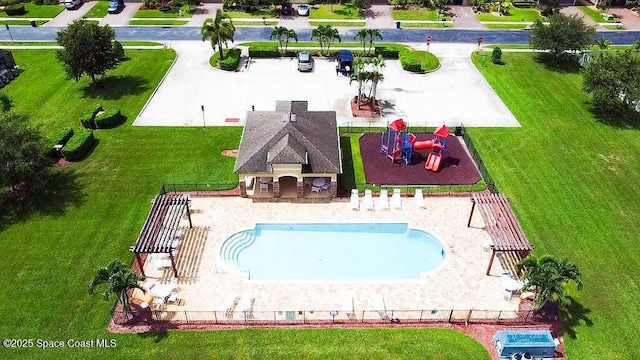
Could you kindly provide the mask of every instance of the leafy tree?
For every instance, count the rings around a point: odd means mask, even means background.
[[[328,55],[330,48],[331,44],[335,41],[341,42],[341,38],[337,29],[333,29],[331,25],[320,25],[311,31],[311,40],[318,40],[323,54]]]
[[[504,64],[502,60],[502,51],[499,47],[495,47],[492,52],[492,61],[494,64],[498,64],[500,65]]]
[[[577,51],[587,49],[593,42],[593,38],[595,34],[595,28],[587,25],[578,15],[566,16],[560,13],[552,15],[549,19],[549,24],[545,25],[542,21],[538,20],[532,25],[532,35],[530,42],[533,48],[539,50],[549,50],[552,54],[553,63],[567,51]]]
[[[204,41],[208,38],[210,38],[212,48],[215,50],[217,48],[220,53],[220,59],[224,59],[223,46],[227,46],[228,41],[233,42],[233,38],[235,33],[235,28],[229,15],[225,13],[220,9],[217,9],[215,19],[209,18],[205,19],[201,29],[202,41]]]
[[[369,40],[368,42],[369,44],[368,53],[370,53],[376,38],[377,39],[382,40],[383,36],[382,35],[378,29],[367,29],[368,36]]]
[[[606,111],[622,110],[633,105],[633,103],[640,100],[640,54],[629,50],[612,53],[601,53],[588,62],[585,68],[583,84],[583,90],[587,93],[592,95],[592,102],[594,107]]]
[[[19,185],[28,185],[27,188],[33,188],[40,185],[49,172],[48,162],[44,153],[46,141],[40,130],[31,126],[26,116],[22,115],[17,115],[10,112],[0,112],[0,186],[10,186],[11,190],[16,191]]]
[[[559,13],[560,7],[560,1],[558,0],[539,0],[538,3],[538,7],[539,7],[541,11],[541,15],[547,17],[557,13]]]
[[[353,6],[354,6],[359,9],[359,12],[362,13],[366,10],[365,9],[369,7],[370,5],[371,0],[353,0],[352,2]]]
[[[56,51],[56,57],[63,65],[65,71],[69,78],[73,78],[77,81],[85,74],[91,77],[94,84],[96,80],[96,75],[104,75],[106,71],[113,69],[119,64],[119,59],[114,49],[113,43],[115,36],[114,30],[107,25],[101,26],[97,24],[88,22],[83,19],[79,19],[70,24],[65,28],[59,31],[56,39],[58,43],[63,48]]]
[[[93,279],[88,289],[89,294],[94,294],[97,287],[103,284],[108,284],[108,287],[103,294],[104,300],[109,300],[111,295],[115,295],[118,303],[122,305],[124,310],[127,315],[132,313],[131,310],[128,291],[134,289],[139,289],[146,293],[146,290],[140,286],[140,282],[145,280],[144,277],[138,277],[136,273],[118,259],[114,259],[105,267],[101,267]]]
[[[446,6],[452,3],[452,0],[431,0],[432,5],[440,10],[440,13],[444,13]]]
[[[526,284],[527,288],[532,288],[536,290],[537,294],[535,298],[535,306],[537,310],[543,309],[547,304],[551,303],[559,306],[566,305],[568,301],[568,296],[565,287],[571,280],[576,283],[578,290],[582,289],[581,273],[578,269],[576,265],[564,259],[558,260],[549,255],[545,255],[538,258],[534,256],[530,256],[518,263],[518,267],[524,269],[521,279]]]

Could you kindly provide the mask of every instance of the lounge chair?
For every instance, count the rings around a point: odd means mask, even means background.
[[[350,294],[344,294],[343,296],[342,309],[348,319],[351,320],[355,319],[354,303],[353,296]]]
[[[253,298],[251,293],[244,293],[238,302],[238,303],[235,310],[241,312],[243,317],[245,320],[251,317],[252,315],[253,302]]]
[[[359,210],[359,201],[358,190],[356,189],[351,190],[350,203],[352,210]]]
[[[238,296],[236,292],[230,292],[225,298],[223,302],[219,308],[218,307],[217,311],[223,312],[226,314],[230,313],[235,305],[237,300]]]
[[[426,205],[425,200],[423,196],[423,192],[422,189],[416,189],[415,192],[414,197],[416,204],[416,206],[420,209],[426,209]]]
[[[400,189],[397,189],[397,188],[393,190],[393,194],[391,198],[391,207],[394,209],[402,210],[402,205]]]
[[[374,210],[374,207],[372,195],[372,191],[370,189],[366,189],[368,190],[365,190],[365,193],[363,201],[363,205],[364,209],[369,210]]]
[[[376,311],[382,320],[383,319],[387,319],[390,317],[387,315],[386,308],[383,294],[377,293],[373,296],[374,311]]]
[[[380,189],[380,193],[377,204],[377,208],[383,210],[389,210],[389,206],[388,191],[385,189],[381,190]]]

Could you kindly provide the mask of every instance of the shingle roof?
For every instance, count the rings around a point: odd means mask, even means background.
[[[234,171],[238,173],[272,173],[271,164],[304,164],[314,173],[342,173],[337,127],[336,113],[332,111],[307,111],[307,101],[278,101],[276,105],[276,111],[249,111],[243,133]]]

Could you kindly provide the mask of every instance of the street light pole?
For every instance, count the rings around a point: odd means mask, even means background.
[[[12,42],[15,40],[13,38],[8,24],[5,24],[5,26],[7,30],[8,31]]]

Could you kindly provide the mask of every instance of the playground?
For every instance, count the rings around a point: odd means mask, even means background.
[[[360,149],[367,183],[377,185],[469,185],[477,183],[482,177],[463,141],[443,125],[431,133],[413,133],[402,119],[397,119],[389,124],[382,133],[371,133],[363,135],[360,139]]]

